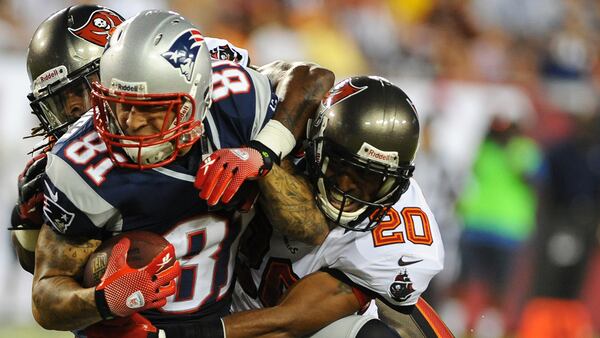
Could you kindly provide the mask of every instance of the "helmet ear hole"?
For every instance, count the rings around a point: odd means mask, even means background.
[[[155,37],[154,44],[155,46],[158,45],[159,42],[161,41],[163,34],[159,34]]]

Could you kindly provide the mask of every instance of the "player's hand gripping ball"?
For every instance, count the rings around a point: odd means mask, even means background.
[[[149,232],[139,231],[133,231],[121,234],[103,242],[101,246],[92,254],[85,267],[82,286],[89,287],[96,285],[96,304],[103,318],[108,319],[118,316],[123,317],[142,311],[161,307],[166,304],[166,298],[174,294],[176,290],[175,280],[180,274],[181,270],[176,258],[173,246],[160,236]]]

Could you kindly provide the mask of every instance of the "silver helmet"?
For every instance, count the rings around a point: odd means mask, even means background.
[[[59,137],[65,130],[68,125],[76,120],[92,106],[89,95],[91,80],[97,80],[99,60],[112,30],[123,21],[122,17],[111,9],[94,5],[76,5],[56,12],[39,25],[30,42],[27,53],[27,69],[31,84],[31,92],[28,96],[33,112],[40,121],[43,132]]]
[[[189,148],[203,133],[202,122],[211,104],[212,70],[209,51],[199,30],[188,21],[177,13],[155,10],[144,11],[129,19],[119,26],[111,37],[100,62],[100,71],[101,83],[94,83],[93,97],[95,101],[95,127],[106,144],[111,157],[118,166],[142,169],[162,166],[174,160],[181,150]],[[160,131],[151,135],[135,136],[126,134],[124,126],[119,123],[116,110],[118,105],[141,111],[163,107],[166,112]],[[125,161],[122,156],[114,156],[123,150],[134,162]]]
[[[308,146],[306,151],[307,167],[314,187],[318,206],[329,219],[339,225],[351,230],[366,231],[376,226],[406,190],[414,169],[413,162],[418,147],[419,135],[419,122],[416,110],[410,99],[402,90],[385,79],[374,76],[362,76],[345,79],[331,89],[323,101],[315,117],[308,125]],[[356,185],[353,189],[346,191],[336,184],[336,180],[347,174],[352,175],[363,185]],[[362,193],[371,189],[370,199],[365,199]]]

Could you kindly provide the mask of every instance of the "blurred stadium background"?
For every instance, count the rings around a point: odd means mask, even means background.
[[[416,173],[445,236],[446,269],[435,278],[425,298],[437,309],[457,337],[594,337],[600,332],[600,256],[598,248],[600,209],[600,127],[598,93],[600,82],[600,1],[593,0],[224,0],[117,0],[100,2],[127,17],[147,8],[173,9],[195,22],[205,35],[224,38],[249,50],[253,64],[263,64],[277,59],[313,61],[333,70],[339,79],[354,74],[383,75],[402,87],[413,99],[420,114],[423,131]],[[26,96],[29,91],[25,65],[26,47],[36,26],[53,12],[69,5],[92,2],[56,0],[0,0],[0,188],[0,217],[6,226],[16,197],[16,179],[35,141],[22,139],[36,122],[30,112]],[[0,231],[0,337],[67,337],[71,334],[44,331],[33,322],[30,309],[31,277],[21,270],[10,248],[8,231]]]

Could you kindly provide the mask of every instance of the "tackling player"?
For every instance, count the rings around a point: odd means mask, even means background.
[[[227,337],[261,336],[276,333],[281,336],[305,336],[347,315],[365,310],[371,299],[377,298],[397,311],[433,317],[433,321],[420,326],[425,334],[446,337],[452,334],[419,297],[431,279],[443,266],[443,246],[437,225],[416,181],[411,178],[414,168],[412,164],[418,146],[419,124],[415,108],[404,92],[384,79],[377,77],[357,77],[345,80],[331,90],[313,121],[309,125],[306,167],[317,204],[333,228],[321,246],[313,247],[291,240],[277,231],[271,231],[267,220],[255,219],[253,233],[249,234],[242,251],[247,270],[240,269],[234,297],[234,310],[265,309],[234,313],[224,319]],[[305,216],[304,209],[290,208],[303,190],[280,169],[274,166],[270,180],[260,183],[269,220],[295,223],[320,222]],[[317,335],[322,337],[342,332],[335,324]],[[361,321],[345,320],[342,328],[364,325]],[[231,150],[221,149],[212,155]]]
[[[229,295],[232,287],[233,263],[239,235],[246,220],[240,213],[207,209],[206,203],[197,199],[197,192],[191,183],[202,155],[221,147],[234,147],[251,143],[262,151],[247,148],[237,154],[242,158],[261,162],[265,173],[268,169],[268,158],[285,155],[293,146],[294,136],[301,135],[303,127],[291,123],[284,146],[270,144],[288,121],[301,120],[315,108],[333,80],[330,72],[311,66],[290,67],[277,88],[277,93],[287,94],[291,87],[303,88],[280,103],[274,116],[289,117],[280,124],[269,121],[278,103],[265,76],[230,62],[215,62],[211,68],[207,48],[200,33],[179,15],[158,11],[146,11],[127,21],[116,29],[100,62],[101,84],[96,85],[94,94],[98,107],[82,117],[54,146],[46,168],[44,216],[48,224],[43,226],[38,240],[33,290],[33,311],[37,321],[46,328],[65,330],[81,328],[104,319],[155,309],[143,312],[155,324],[168,332],[174,318],[187,323],[200,322],[203,330],[222,330],[220,321],[211,322],[211,317],[227,314]],[[155,275],[152,264],[142,272],[135,272],[122,265],[119,253],[126,252],[127,241],[121,242],[109,260],[110,267],[98,288],[82,289],[76,281],[86,260],[102,239],[114,233],[140,228],[161,233],[172,243],[158,258],[178,258],[180,264]],[[178,271],[182,271],[175,288],[172,282]],[[247,172],[246,176],[258,176],[261,172]]]
[[[32,130],[32,136],[44,136],[47,141],[38,148],[45,148],[29,162],[18,180],[19,200],[12,213],[11,226],[13,243],[21,266],[27,271],[33,273],[34,251],[40,228],[43,222],[41,208],[43,200],[42,185],[43,174],[46,163],[46,154],[54,141],[59,138],[70,124],[91,108],[90,97],[91,83],[98,80],[99,58],[108,39],[109,33],[125,19],[112,10],[101,6],[91,5],[78,5],[69,7],[55,13],[39,26],[30,42],[27,55],[27,69],[31,84],[31,92],[28,96],[33,113],[40,122],[40,126]]]

